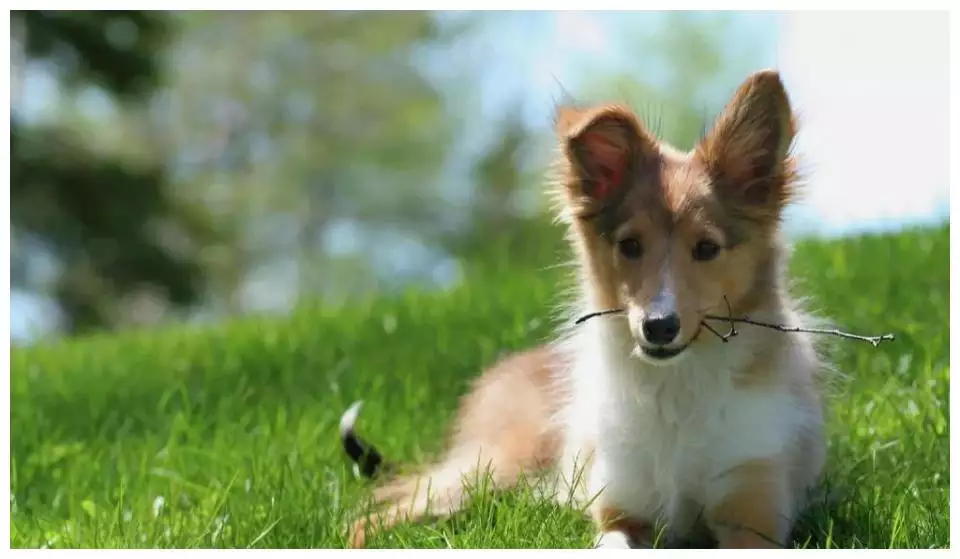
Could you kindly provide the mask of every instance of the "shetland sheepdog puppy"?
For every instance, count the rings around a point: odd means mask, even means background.
[[[820,378],[823,365],[809,334],[778,332],[742,323],[735,338],[723,337],[724,323],[709,324],[707,315],[727,315],[798,327],[808,320],[786,291],[786,249],[781,234],[782,213],[798,187],[795,159],[790,152],[797,125],[785,87],[775,70],[752,73],[739,87],[704,138],[689,152],[681,152],[655,137],[631,109],[621,105],[559,108],[555,120],[559,151],[550,188],[559,221],[565,225],[576,261],[578,295],[570,306],[571,316],[615,308],[622,312],[598,316],[561,332],[554,342],[507,357],[480,375],[462,400],[449,445],[440,460],[414,474],[390,479],[372,492],[375,509],[350,520],[348,542],[362,548],[373,534],[401,522],[450,515],[467,504],[467,481],[483,474],[491,489],[510,488],[527,474],[551,481],[555,498],[583,503],[596,525],[596,547],[621,548],[706,542],[725,548],[786,547],[793,524],[820,476],[825,458]],[[353,429],[356,407],[340,423],[344,447],[361,445]]]

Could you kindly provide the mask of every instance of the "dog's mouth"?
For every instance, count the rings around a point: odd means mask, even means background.
[[[664,361],[676,357],[685,351],[689,345],[688,343],[677,347],[661,346],[650,346],[642,344],[638,344],[638,349],[646,356],[659,361]]]
[[[702,331],[702,326],[695,333],[688,341],[678,346],[670,345],[650,345],[638,340],[634,354],[641,354],[646,357],[655,362],[665,362],[677,357],[690,347],[699,337]]]

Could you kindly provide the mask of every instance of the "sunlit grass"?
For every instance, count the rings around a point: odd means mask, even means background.
[[[14,351],[11,360],[11,546],[26,547],[342,547],[342,513],[364,490],[342,458],[334,429],[340,413],[355,399],[363,398],[362,430],[390,459],[417,462],[439,449],[448,421],[467,380],[500,354],[548,339],[560,270],[511,273],[503,266],[449,293],[378,300],[340,310],[303,309],[286,319],[247,319],[212,329],[184,328],[71,341]],[[866,333],[897,332],[897,340],[874,349],[861,343],[837,342],[833,357],[847,380],[837,385],[830,407],[831,458],[827,483],[837,498],[806,516],[797,534],[798,547],[944,547],[948,546],[949,429],[948,229],[943,228],[825,243],[803,242],[791,264],[813,306],[850,330]],[[589,523],[575,512],[536,500],[529,489],[478,498],[465,513],[445,522],[402,527],[372,542],[376,546],[435,547],[586,547],[592,536]]]

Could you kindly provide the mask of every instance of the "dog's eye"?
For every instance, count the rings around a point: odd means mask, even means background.
[[[623,256],[628,259],[635,260],[640,258],[643,251],[642,246],[638,240],[634,238],[626,238],[618,242],[618,249]]]
[[[717,257],[720,251],[720,246],[715,242],[708,240],[700,240],[695,246],[693,250],[693,258],[698,261],[710,261]]]

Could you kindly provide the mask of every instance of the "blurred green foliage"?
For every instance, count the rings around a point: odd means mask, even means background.
[[[12,191],[15,287],[52,295],[62,312],[61,328],[70,334],[154,320],[137,315],[138,304],[159,303],[162,317],[177,308],[214,316],[277,305],[267,292],[267,303],[250,303],[250,284],[271,283],[281,298],[364,293],[396,275],[373,265],[398,251],[390,243],[401,236],[441,254],[465,244],[466,220],[481,226],[489,215],[506,215],[493,200],[484,212],[453,211],[444,201],[449,189],[439,174],[458,130],[440,94],[417,66],[415,55],[423,48],[438,48],[451,39],[426,12],[369,13],[351,12],[294,13],[14,12],[15,38],[22,47],[21,74],[46,63],[62,88],[61,106],[30,122],[14,110]],[[484,155],[480,180],[503,180],[503,192],[517,187],[510,166],[524,135],[514,125],[511,136]],[[109,118],[84,114],[81,104],[92,93],[109,98]],[[333,237],[338,226],[362,248],[344,253]],[[44,260],[54,262],[56,273],[43,275]],[[452,28],[463,32],[469,21]]]
[[[496,26],[498,14],[466,13],[440,19],[430,12],[342,12],[13,12],[14,106],[12,113],[12,261],[14,289],[53,298],[61,312],[61,332],[78,333],[180,319],[213,319],[255,311],[283,311],[313,299],[332,302],[411,286],[449,287],[477,270],[510,265],[542,270],[564,258],[544,212],[543,171],[553,143],[549,121],[531,128],[518,104],[486,122],[482,146],[464,114],[479,111],[480,67],[490,60],[457,55],[452,47],[484,26]],[[585,102],[613,97],[630,101],[672,142],[691,145],[729,84],[739,80],[743,61],[720,53],[730,19],[723,15],[660,14],[664,21],[651,31],[636,34],[638,67],[619,72],[583,70],[584,84],[574,97]],[[37,117],[17,108],[28,103],[30,77],[39,73],[54,77],[59,88]],[[667,67],[666,79],[637,78],[637,69]],[[446,83],[430,77],[429,67],[442,68]]]
[[[64,330],[77,333],[113,322],[116,301],[141,287],[150,286],[176,306],[195,304],[203,290],[204,270],[195,252],[175,253],[158,238],[156,228],[173,227],[199,245],[215,243],[216,233],[198,208],[185,208],[167,187],[165,168],[156,161],[131,159],[96,153],[79,133],[53,122],[26,124],[12,112],[11,127],[11,209],[13,286],[18,287],[31,283],[31,251],[51,252],[61,270],[46,287],[61,306]],[[160,79],[156,53],[162,47],[169,22],[163,15],[134,12],[91,13],[85,12],[13,12],[13,26],[20,29],[24,51],[30,59],[53,62],[65,87],[78,90],[98,82],[121,102],[134,104],[152,91]]]

